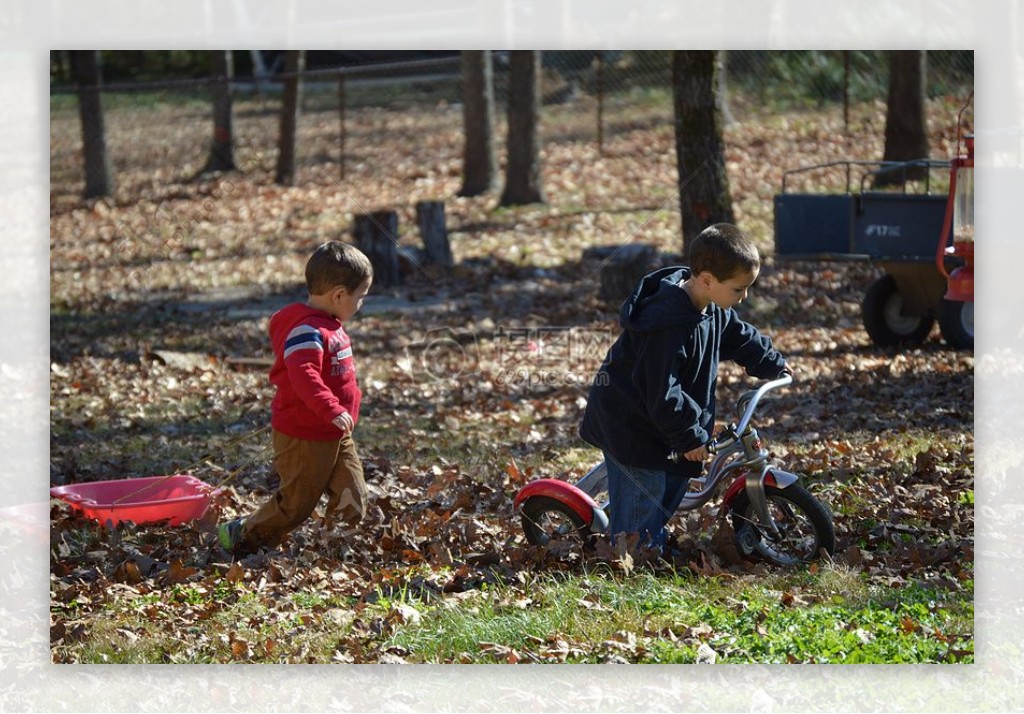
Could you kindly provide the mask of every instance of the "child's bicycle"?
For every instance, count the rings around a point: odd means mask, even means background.
[[[738,402],[739,423],[729,425],[707,447],[714,457],[704,476],[691,480],[679,510],[695,510],[708,502],[723,482],[729,483],[722,500],[720,514],[731,518],[738,550],[745,557],[757,557],[786,566],[808,562],[820,557],[822,551],[834,553],[835,537],[832,516],[828,508],[798,483],[798,476],[769,462],[769,454],[751,423],[752,416],[762,397],[769,391],[790,384],[793,377],[785,375],[742,395]],[[546,544],[552,539],[606,532],[608,528],[607,469],[602,461],[574,484],[554,479],[539,479],[524,486],[515,497],[514,508],[520,515],[527,540],[534,545]]]

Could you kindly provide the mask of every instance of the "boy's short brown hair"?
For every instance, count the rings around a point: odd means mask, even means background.
[[[753,272],[760,268],[760,258],[756,246],[736,226],[726,223],[718,223],[705,228],[692,242],[689,248],[689,266],[695,276],[705,271],[709,272],[719,281],[729,280],[740,272]]]
[[[305,272],[307,290],[312,295],[324,294],[339,286],[346,288],[350,292],[354,291],[365,281],[373,276],[372,266],[366,255],[352,245],[337,241],[329,241],[319,245],[307,261]]]

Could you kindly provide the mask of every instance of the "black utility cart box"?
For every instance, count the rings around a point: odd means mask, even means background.
[[[776,256],[781,259],[802,260],[865,260],[881,266],[887,273],[869,287],[861,306],[864,325],[873,342],[879,345],[916,344],[927,338],[937,318],[944,338],[952,347],[973,348],[973,303],[945,301],[946,280],[936,267],[936,255],[947,204],[947,194],[931,193],[931,170],[949,168],[949,161],[921,160],[907,163],[842,161],[805,167],[785,172],[781,193],[775,197],[774,206]],[[790,189],[805,174],[823,171],[846,171],[846,192],[838,194],[802,193]],[[907,169],[923,167],[927,170],[922,193],[908,192]],[[892,191],[868,188],[882,171],[902,178]],[[851,188],[854,172],[859,173],[860,190],[854,193]]]

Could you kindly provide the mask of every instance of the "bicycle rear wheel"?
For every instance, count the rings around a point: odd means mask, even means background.
[[[532,496],[523,503],[521,510],[521,523],[528,542],[534,545],[546,545],[553,540],[576,538],[583,539],[587,532],[587,525],[577,512],[559,500],[546,496]]]

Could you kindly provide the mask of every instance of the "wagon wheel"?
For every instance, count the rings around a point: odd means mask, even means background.
[[[931,315],[912,315],[903,313],[904,301],[895,279],[892,275],[885,275],[873,283],[866,292],[862,305],[862,317],[866,331],[874,343],[880,346],[888,346],[904,344],[919,344],[929,335],[935,321]]]
[[[974,349],[974,303],[947,300],[943,299],[939,307],[939,326],[944,339],[952,347],[958,349]]]

